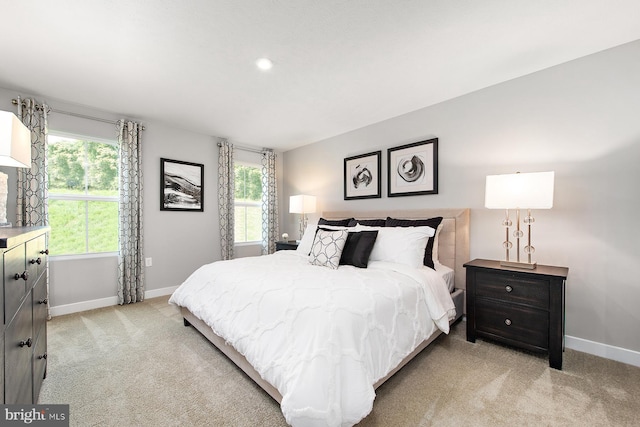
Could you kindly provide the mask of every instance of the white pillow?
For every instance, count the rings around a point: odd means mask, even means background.
[[[317,230],[310,254],[309,255],[309,262],[314,265],[323,266],[333,269],[338,269],[340,260],[347,238],[349,232],[346,230],[338,230],[332,231],[320,229]]]
[[[317,223],[308,223],[303,235],[302,239],[300,241],[296,250],[297,251],[305,255],[309,255],[314,240],[317,227]]]
[[[411,227],[369,227],[358,224],[355,231],[368,230],[378,230],[378,235],[369,259],[371,261],[383,261],[403,264],[418,268],[423,265],[424,253],[429,238],[435,234],[435,230],[429,226]]]

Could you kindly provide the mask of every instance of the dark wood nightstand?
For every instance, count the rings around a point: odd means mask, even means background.
[[[477,337],[487,338],[532,351],[549,352],[549,366],[556,369],[562,369],[562,356],[564,345],[565,285],[569,268],[540,265],[535,269],[529,270],[501,266],[499,261],[477,259],[464,264],[467,270],[466,279],[467,342],[475,342]]]
[[[276,241],[276,251],[285,250],[296,250],[298,246],[298,242],[294,240],[295,241]]]

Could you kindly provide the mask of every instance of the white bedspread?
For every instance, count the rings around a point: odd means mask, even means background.
[[[288,423],[294,426],[351,426],[371,412],[375,395],[373,384],[397,366],[400,361],[438,328],[448,334],[450,321],[455,315],[454,305],[443,279],[430,268],[416,269],[398,264],[371,262],[366,270],[344,265],[337,270],[310,265],[306,257],[295,251],[279,251],[272,255],[216,262],[199,268],[172,295],[170,303],[186,307],[247,358],[262,377],[277,388],[282,395],[281,409]]]

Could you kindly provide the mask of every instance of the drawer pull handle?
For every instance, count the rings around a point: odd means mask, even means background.
[[[46,361],[47,357],[47,353],[43,353],[45,354],[38,356],[38,359],[45,359]]]
[[[505,288],[505,289],[507,293],[511,293],[513,290],[513,288],[509,285],[508,284]]]
[[[22,348],[22,347],[26,346],[30,348],[31,347],[33,342],[31,337],[30,337],[25,341],[20,341],[18,345]]]
[[[21,278],[25,281],[29,280],[28,279],[28,273],[29,272],[25,271],[21,274],[16,273],[14,276],[15,281],[16,280],[18,280]]]
[[[505,319],[504,323],[508,326],[509,326],[513,323],[512,322],[511,320],[507,318],[508,319]]]
[[[44,254],[49,255],[49,250],[47,249],[43,250],[42,251],[41,249],[40,254]]]
[[[41,258],[39,257],[36,259],[32,259],[29,261],[31,265],[32,264],[36,264],[40,265],[42,262]]]
[[[38,301],[39,304],[46,304],[48,303],[48,299],[46,297],[45,299],[39,300]]]

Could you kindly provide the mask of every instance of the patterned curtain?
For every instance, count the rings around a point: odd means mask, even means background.
[[[49,224],[48,211],[48,188],[47,155],[48,116],[49,108],[45,103],[39,104],[34,100],[28,98],[23,100],[18,96],[18,117],[31,132],[32,147],[31,151],[32,165],[31,169],[23,168],[17,168],[17,201],[16,226],[45,226]],[[46,286],[47,294],[47,301],[49,301],[49,263],[48,259],[45,267],[47,280]],[[47,318],[51,319],[49,302],[47,302]]]
[[[141,136],[142,128],[140,124],[130,121],[120,120],[117,122],[119,147],[120,167],[119,233],[118,290],[118,304],[122,305],[132,303],[144,301],[143,206],[143,185]]]
[[[219,217],[220,227],[220,238],[222,257],[223,260],[233,259],[234,255],[234,215],[235,209],[234,202],[235,194],[234,147],[226,139],[219,142],[218,175],[218,182],[219,186],[218,193]]]
[[[17,226],[39,226],[48,225],[48,184],[47,161],[47,140],[48,130],[47,117],[49,108],[45,103],[38,105],[34,99],[18,99],[19,110],[17,115],[25,125],[31,130],[32,150],[32,169],[17,168],[18,193],[17,200]]]
[[[276,154],[271,149],[266,149],[261,153],[263,154],[262,161],[262,255],[275,253],[275,243],[278,238],[279,231],[278,224],[277,192],[276,175]]]

